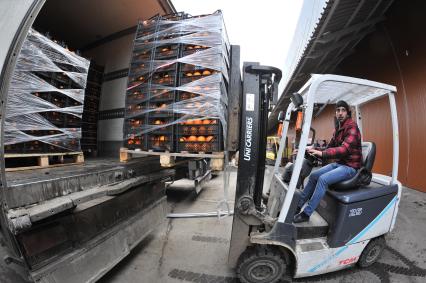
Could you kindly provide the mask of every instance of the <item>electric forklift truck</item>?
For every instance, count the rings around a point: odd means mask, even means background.
[[[399,149],[397,112],[394,96],[397,90],[394,86],[356,78],[333,75],[312,75],[311,79],[296,93],[292,96],[283,120],[283,130],[272,178],[266,186],[269,190],[262,193],[264,180],[266,135],[269,111],[276,100],[278,83],[282,73],[275,68],[250,64],[245,64],[243,68],[243,95],[241,111],[241,124],[239,162],[232,231],[228,261],[230,265],[235,267],[241,282],[277,282],[284,278],[300,278],[326,273],[350,267],[357,264],[361,267],[367,267],[377,261],[385,245],[384,236],[393,229],[397,215],[401,192],[401,183],[397,180]],[[363,166],[352,179],[335,184],[329,188],[309,222],[294,224],[293,221],[304,180],[315,166],[317,159],[306,152],[314,110],[325,104],[333,104],[342,99],[355,109],[357,122],[362,134],[361,108],[365,103],[387,96],[389,100],[393,133],[393,159],[392,176],[387,176],[371,172],[375,156],[375,142],[362,141]],[[289,163],[284,167],[280,167],[283,152],[291,116],[301,111],[303,116],[301,133],[296,142],[299,146],[294,163]]]

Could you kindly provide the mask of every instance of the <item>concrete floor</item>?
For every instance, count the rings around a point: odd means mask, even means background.
[[[234,271],[226,266],[231,230],[232,216],[219,220],[213,217],[209,218],[169,219],[146,240],[127,258],[107,274],[101,281],[106,283],[125,282],[237,282]],[[426,233],[426,194],[409,189],[404,189],[397,222],[395,230],[387,236],[387,247],[382,256],[380,262],[366,270],[355,268],[320,276],[296,280],[298,282],[312,281],[333,282],[426,282],[426,244],[424,240]],[[168,198],[172,212],[203,212],[214,211],[217,202],[223,199],[222,178],[218,177],[211,181],[197,197],[193,191],[190,182],[180,181],[172,185],[168,192]],[[236,175],[234,171],[231,176],[230,187],[235,189]],[[234,190],[230,191],[230,200],[234,198]]]
[[[220,219],[216,217],[204,218],[168,219],[134,249],[129,255],[99,281],[104,283],[127,282],[237,282],[234,271],[226,265],[231,231],[232,217]],[[365,270],[354,268],[325,275],[296,280],[298,282],[318,281],[325,282],[426,282],[426,244],[424,240],[426,233],[426,194],[409,189],[404,189],[395,230],[387,236],[387,247],[378,263]],[[174,183],[168,190],[168,199],[171,212],[206,212],[215,211],[217,202],[223,199],[222,175],[211,180],[197,197],[194,191],[192,182],[182,180]],[[0,282],[25,282],[22,277],[16,269],[11,269],[0,262]],[[235,188],[236,174],[232,171],[230,184],[230,188]],[[229,197],[233,206],[234,190],[230,189]],[[0,250],[0,257],[4,253]]]

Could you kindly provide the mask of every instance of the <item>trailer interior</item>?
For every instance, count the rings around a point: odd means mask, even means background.
[[[179,168],[161,168],[158,156],[140,158],[121,163],[118,157],[123,138],[123,117],[116,116],[98,121],[98,151],[85,153],[85,164],[7,172],[3,195],[5,204],[2,227],[10,252],[5,261],[25,266],[33,281],[50,282],[91,282],[96,281],[128,254],[131,250],[163,220],[167,212],[165,182],[174,179]],[[124,108],[128,68],[136,26],[139,19],[146,19],[158,14],[166,14],[176,12],[168,1],[158,0],[139,1],[135,0],[117,1],[110,0],[78,1],[51,0],[47,1],[34,1],[28,12],[38,14],[31,27],[43,34],[47,34],[56,41],[65,43],[70,50],[77,51],[84,57],[105,70],[99,102],[99,111]]]

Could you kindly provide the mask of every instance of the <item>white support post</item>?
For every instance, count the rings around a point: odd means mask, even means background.
[[[312,118],[314,101],[314,96],[316,92],[318,87],[323,80],[321,78],[313,77],[312,85],[309,89],[307,94],[305,115],[304,116],[304,121],[298,151],[294,165],[293,172],[285,199],[279,215],[278,222],[284,223],[290,207],[294,194],[299,177],[302,166],[303,161],[309,135]]]
[[[287,109],[285,119],[283,123],[283,130],[282,132],[278,151],[273,172],[274,174],[278,173],[278,170],[280,166],[282,160],[282,156],[284,151],[285,146],[285,142],[287,137],[291,115],[292,111],[293,111],[294,107],[293,103],[290,103]]]
[[[398,126],[397,111],[395,99],[393,91],[388,94],[390,104],[391,116],[392,125],[393,131],[393,156],[392,177],[392,184],[396,184],[397,182],[398,175],[399,157],[399,131]]]
[[[356,122],[360,131],[361,135],[361,141],[363,141],[363,136],[362,119],[361,107],[360,105],[356,105],[355,107],[356,113]]]

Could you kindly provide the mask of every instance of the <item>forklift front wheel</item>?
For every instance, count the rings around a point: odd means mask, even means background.
[[[370,266],[376,262],[378,260],[386,245],[385,240],[383,237],[379,237],[370,241],[364,249],[357,263],[359,267],[364,268]]]
[[[274,249],[260,246],[248,247],[240,256],[237,267],[237,275],[241,282],[246,283],[271,283],[278,282],[285,276],[287,269],[287,264],[285,259],[278,249]]]

